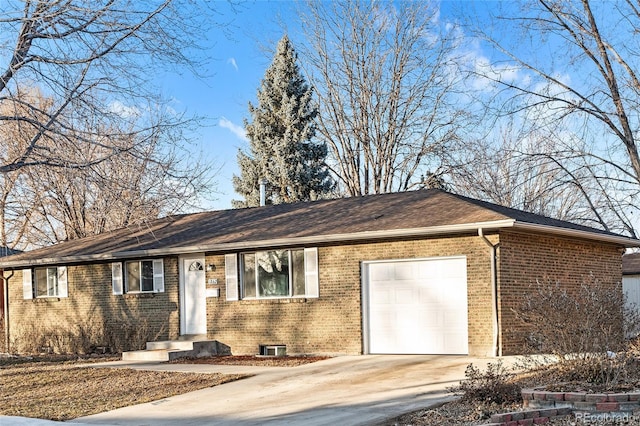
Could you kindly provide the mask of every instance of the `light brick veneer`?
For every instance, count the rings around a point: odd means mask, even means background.
[[[208,336],[230,346],[234,354],[256,354],[259,344],[286,344],[289,353],[361,354],[363,349],[362,334],[361,261],[466,255],[467,259],[469,331],[469,352],[475,355],[487,355],[491,353],[492,317],[490,275],[490,256],[488,246],[476,235],[462,236],[447,236],[436,238],[324,246],[318,248],[319,265],[320,297],[316,299],[293,299],[227,302],[224,293],[224,285],[220,285],[222,297],[207,299]],[[224,266],[223,255],[209,255],[206,262]],[[208,278],[217,278],[219,283],[224,283],[224,268],[217,268],[216,273],[209,273]]]
[[[154,332],[160,330],[160,338],[178,338],[178,289],[177,258],[164,258],[165,278],[165,292],[154,294],[134,294],[112,295],[111,268],[110,263],[75,265],[68,265],[68,298],[48,298],[24,300],[22,290],[22,271],[17,269],[9,280],[9,308],[11,351],[20,351],[32,344],[24,339],[33,340],[37,334],[41,334],[46,346],[55,343],[53,350],[60,351],[68,351],[76,345],[67,341],[70,337],[79,339],[84,335],[103,332],[105,322],[110,322],[112,332],[121,333],[122,337],[132,328],[144,327]],[[99,338],[92,338],[97,346],[107,343]],[[5,276],[9,276],[11,272],[5,272]]]
[[[234,354],[256,354],[259,344],[285,344],[289,353],[361,354],[363,349],[361,285],[361,261],[409,259],[464,255],[467,259],[469,354],[479,356],[492,354],[493,310],[491,275],[491,251],[485,241],[475,234],[399,240],[377,241],[348,244],[328,244],[318,246],[320,298],[296,299],[227,301],[225,291],[224,253],[207,253],[205,264],[217,265],[215,270],[206,272],[207,281],[217,280],[216,284],[207,284],[207,288],[220,288],[220,297],[207,297],[207,336],[229,346]],[[77,335],[82,328],[101,327],[107,320],[133,326],[144,323],[155,329],[162,329],[160,339],[177,338],[180,332],[178,266],[178,257],[168,257],[164,259],[165,277],[165,293],[117,296],[111,293],[111,263],[69,265],[69,298],[22,300],[22,274],[18,269],[9,281],[11,336],[16,351],[20,346],[21,331],[36,325],[45,325],[45,333],[54,334],[58,331],[66,331],[69,336]],[[487,236],[492,243],[498,246],[499,311],[502,328],[503,355],[521,353],[527,330],[518,323],[511,309],[522,302],[524,295],[537,280],[553,280],[576,289],[590,274],[611,286],[614,291],[621,291],[621,249],[617,246],[545,235],[528,234],[505,230]]]
[[[622,291],[622,249],[618,246],[581,240],[509,231],[500,231],[500,237],[498,269],[499,285],[499,312],[502,331],[501,336],[504,356],[523,353],[527,329],[516,317],[513,309],[523,304],[525,294],[536,288],[538,282],[558,283],[570,290],[577,290],[580,285],[598,280],[602,284],[611,286],[612,291]]]

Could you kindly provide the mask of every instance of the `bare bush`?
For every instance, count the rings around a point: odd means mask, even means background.
[[[591,276],[591,280],[575,288],[569,288],[557,282],[536,283],[538,287],[527,293],[524,302],[515,312],[517,316],[527,327],[526,342],[526,351],[530,354],[549,354],[572,379],[602,385],[606,388],[617,383],[622,379],[633,360],[627,352],[629,342],[626,337],[640,328],[640,316],[637,311],[625,305],[625,297],[620,288],[606,285]],[[550,362],[548,357],[530,356],[525,359],[525,364],[530,366]]]
[[[164,324],[158,327],[151,324],[145,319],[132,322],[118,320],[114,321],[105,321],[104,326],[103,345],[109,348],[113,352],[121,352],[133,350],[140,350],[145,349],[147,341],[154,341],[159,339],[167,334],[166,327]]]
[[[466,379],[457,386],[448,388],[448,390],[460,396],[463,402],[470,402],[488,404],[495,404],[516,403],[521,402],[521,390],[518,384],[513,381],[514,375],[503,365],[501,360],[495,363],[489,363],[485,371],[482,371],[477,367],[472,364],[468,365],[465,371],[465,375]]]
[[[34,354],[39,353],[75,354],[87,354],[97,352],[104,352],[117,353],[129,350],[144,349],[146,342],[156,340],[162,336],[166,335],[166,325],[154,326],[144,319],[133,321],[122,320],[99,322],[88,320],[66,329],[57,329],[43,325],[31,324],[20,327],[12,338],[10,347],[14,352]]]

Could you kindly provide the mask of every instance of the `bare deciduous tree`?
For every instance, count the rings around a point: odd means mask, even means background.
[[[79,169],[50,167],[27,168],[24,188],[28,187],[31,195],[29,221],[31,232],[22,242],[34,245],[50,244],[70,239],[80,238],[123,227],[140,226],[158,216],[180,212],[191,203],[199,192],[206,188],[208,181],[202,177],[204,169],[195,163],[188,172],[181,172],[182,165],[177,157],[167,157],[160,144],[145,141],[146,158],[124,154],[104,160],[92,167]],[[84,157],[90,159],[102,154],[88,152]]]
[[[80,238],[121,227],[140,225],[163,214],[176,213],[193,206],[198,196],[210,186],[211,175],[206,173],[208,165],[193,161],[187,152],[181,151],[178,142],[186,140],[180,133],[181,128],[156,126],[153,133],[144,135],[124,132],[77,120],[74,131],[82,133],[85,127],[94,127],[97,131],[95,138],[98,143],[85,144],[78,140],[69,132],[63,143],[58,143],[58,137],[51,136],[41,142],[41,147],[72,164],[83,164],[83,167],[62,167],[42,164],[25,167],[0,174],[1,191],[0,204],[0,245],[21,249],[29,249],[70,239]],[[24,149],[32,139],[32,133],[21,127],[19,122],[0,122],[0,144],[9,156]],[[37,105],[45,115],[54,102],[37,91],[22,94],[19,99],[26,104]],[[116,142],[122,145],[132,145],[136,148],[112,156],[107,145],[112,144],[115,133],[130,140]],[[0,104],[0,115],[6,110],[15,111],[16,102],[7,105]],[[102,142],[109,136],[112,140]]]
[[[77,163],[47,148],[50,139],[72,151],[78,144],[94,144],[105,148],[102,157],[94,159],[93,163],[125,151],[135,151],[134,138],[121,135],[138,135],[143,138],[159,126],[176,126],[184,123],[184,117],[163,115],[164,122],[139,119],[147,114],[144,108],[163,109],[163,102],[150,89],[151,69],[161,70],[176,64],[187,66],[196,64],[195,56],[188,56],[199,26],[204,23],[198,17],[197,2],[174,0],[151,1],[145,0],[71,0],[49,1],[31,0],[21,1],[7,0],[0,4],[0,71],[0,103],[6,106],[13,104],[12,110],[5,108],[0,122],[14,122],[30,136],[28,143],[10,156],[5,152],[0,161],[0,174],[31,165],[74,167],[85,166],[85,162]],[[39,88],[52,103],[45,109],[19,94],[34,86]],[[112,128],[112,133],[102,134],[105,128]],[[77,126],[77,121],[83,122],[82,131]]]
[[[449,146],[456,138],[457,129],[464,121],[461,112],[452,106],[456,80],[452,68],[456,61],[453,57],[454,36],[441,30],[437,18],[437,8],[427,2],[381,2],[356,0],[343,2],[310,2],[302,16],[307,40],[307,50],[301,59],[319,99],[318,135],[327,143],[331,157],[329,163],[341,191],[349,196],[407,190],[421,185],[421,177],[441,168]]]
[[[188,151],[189,140],[184,135],[198,120],[172,110],[156,92],[153,80],[155,73],[179,67],[197,73],[200,34],[212,24],[207,4],[189,0],[100,0],[20,1],[8,0],[0,3],[0,116],[1,244],[23,249],[90,235],[118,227],[135,225],[162,214],[174,213],[192,205],[202,190],[210,186],[211,173],[205,173],[210,165],[194,162]]]
[[[498,53],[491,66],[475,67],[476,74],[495,83],[499,89],[507,89],[494,98],[496,114],[527,112],[527,119],[535,120],[538,130],[551,126],[556,130],[560,124],[563,131],[548,132],[557,147],[547,153],[548,159],[569,174],[584,173],[584,177],[576,176],[575,187],[592,210],[591,216],[600,227],[635,235],[634,224],[629,215],[638,212],[637,198],[640,193],[640,157],[637,138],[640,127],[640,56],[637,49],[640,24],[640,8],[632,1],[605,3],[586,0],[563,1],[534,0],[524,3],[505,4],[496,21],[499,25],[477,30]],[[507,38],[485,32],[486,28],[500,28],[511,34],[521,33],[522,37],[512,37],[513,43]]]
[[[468,141],[468,146],[474,148],[461,151],[461,158],[457,167],[451,169],[448,175],[450,187],[454,192],[506,206],[564,220],[583,222],[588,222],[592,219],[581,192],[575,186],[575,182],[584,182],[590,178],[586,170],[579,169],[570,171],[556,161],[555,156],[557,147],[542,135],[538,135],[527,129],[516,130],[513,122],[502,127],[496,126],[490,133],[474,141]]]

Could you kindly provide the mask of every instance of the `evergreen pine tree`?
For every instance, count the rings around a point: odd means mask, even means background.
[[[311,200],[327,197],[334,186],[325,163],[327,152],[327,145],[312,141],[316,131],[314,121],[318,111],[312,102],[313,91],[302,75],[297,62],[297,55],[287,35],[279,41],[273,63],[267,69],[258,92],[258,106],[248,103],[252,122],[244,122],[250,146],[250,153],[239,150],[237,157],[241,175],[233,177],[234,190],[244,197],[244,201],[232,201],[235,208],[259,205],[259,181],[264,179],[266,183],[266,199],[268,204],[286,203]]]

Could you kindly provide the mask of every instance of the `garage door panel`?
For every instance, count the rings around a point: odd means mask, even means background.
[[[466,336],[460,336],[456,338],[452,336],[447,338],[447,340],[443,342],[441,351],[447,351],[447,353],[451,353],[456,354],[466,353],[467,349],[467,345]]]
[[[399,264],[394,266],[393,278],[395,281],[410,280],[415,279],[416,271],[414,265],[410,264]]]
[[[411,304],[415,300],[415,296],[416,292],[410,288],[401,288],[396,290],[395,295],[395,300],[394,300],[396,304]]]
[[[391,270],[383,264],[370,264],[369,267],[369,275],[372,282],[387,281],[392,278],[392,270]]]
[[[369,304],[367,308],[369,348],[369,353],[389,353],[464,354],[468,353],[467,290],[466,275],[466,258],[443,258],[409,261],[394,261],[365,264],[367,280],[366,287]]]
[[[627,307],[631,309],[638,309],[640,306],[640,276],[624,276],[622,282],[624,295],[625,293]]]
[[[391,297],[393,296],[391,287],[388,285],[383,286],[381,285],[376,285],[371,287],[370,301],[372,305],[376,305],[378,306],[391,303]]]

